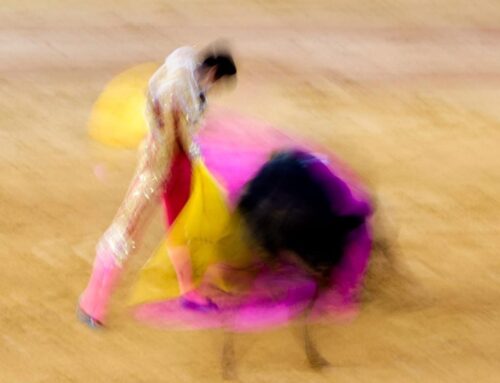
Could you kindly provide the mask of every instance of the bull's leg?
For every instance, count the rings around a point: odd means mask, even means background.
[[[224,380],[235,380],[237,377],[236,368],[236,364],[234,346],[234,334],[225,330],[224,335],[222,353],[221,358],[222,376]]]

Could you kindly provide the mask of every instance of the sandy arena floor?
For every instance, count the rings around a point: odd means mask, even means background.
[[[213,104],[273,123],[327,144],[349,163],[376,192],[391,236],[398,246],[395,270],[365,305],[359,318],[348,326],[322,326],[314,329],[319,347],[334,366],[320,374],[308,368],[297,334],[291,329],[237,336],[236,345],[239,381],[252,383],[337,382],[451,382],[500,382],[500,153],[500,5],[497,0],[347,0],[293,1],[231,0],[201,1],[61,0],[27,1],[1,0],[0,9],[0,273],[0,383],[97,382],[219,382],[222,333],[157,331],[131,321],[124,310],[126,292],[138,268],[146,259],[162,230],[158,216],[113,301],[109,329],[94,333],[75,319],[75,303],[88,278],[95,244],[119,204],[135,166],[136,152],[106,148],[87,139],[86,124],[92,105],[104,85],[116,74],[138,63],[161,60],[170,51],[181,44],[204,44],[222,36],[228,38],[237,52],[241,69],[236,91],[213,98]],[[105,179],[95,177],[95,166],[105,169]]]

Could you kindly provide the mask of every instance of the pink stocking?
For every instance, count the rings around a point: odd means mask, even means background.
[[[102,247],[97,249],[97,254],[93,265],[93,269],[91,277],[86,289],[83,293],[80,300],[80,309],[91,318],[88,319],[101,323],[104,319],[107,306],[113,289],[121,272],[121,267],[118,266],[111,251],[108,248]]]

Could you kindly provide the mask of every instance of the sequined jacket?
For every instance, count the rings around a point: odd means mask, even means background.
[[[146,220],[160,190],[168,178],[175,150],[180,150],[179,146],[193,157],[199,152],[195,139],[206,101],[201,95],[201,91],[196,78],[196,69],[198,65],[195,50],[189,47],[183,47],[176,50],[167,57],[163,65],[154,73],[149,82],[146,99],[145,117],[149,130],[140,152],[138,166],[125,197],[113,221],[98,243],[98,249],[103,247],[111,251],[117,264],[121,266],[133,250],[139,235],[139,226]]]

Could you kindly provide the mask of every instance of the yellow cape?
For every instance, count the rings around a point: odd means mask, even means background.
[[[219,185],[213,176],[209,172],[201,160],[194,160],[193,165],[191,194],[185,206],[171,227],[167,236],[141,271],[138,280],[133,289],[130,301],[132,305],[171,299],[180,294],[176,274],[168,255],[168,246],[187,246],[190,251],[194,282],[198,285],[206,276],[210,266],[222,265],[234,268],[244,268],[250,264],[250,251],[243,237],[242,223],[237,214],[231,212],[224,190]],[[219,274],[209,282],[221,290],[228,292],[235,288],[223,275]]]
[[[93,106],[88,125],[88,131],[91,138],[108,146],[124,148],[136,148],[145,136],[148,129],[144,116],[146,97],[146,91],[148,80],[158,67],[159,63],[144,63],[127,70],[116,76],[105,88]]]

